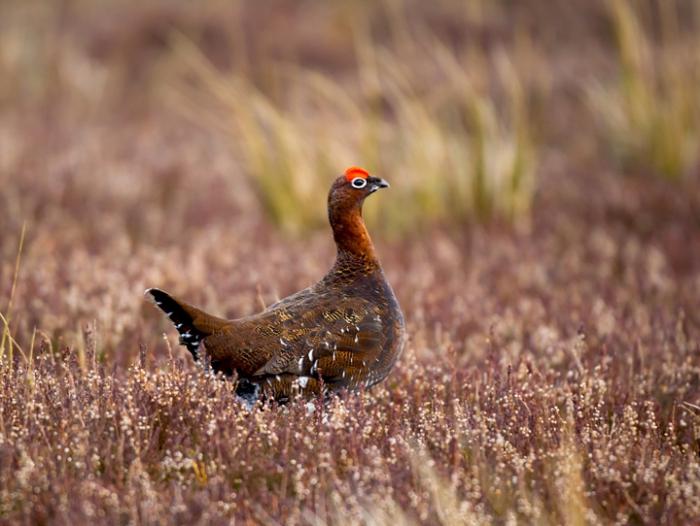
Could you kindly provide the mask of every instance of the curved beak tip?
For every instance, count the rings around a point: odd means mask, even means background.
[[[377,190],[390,187],[389,183],[383,179],[376,177],[372,177],[368,179],[368,189],[370,193],[376,192]]]

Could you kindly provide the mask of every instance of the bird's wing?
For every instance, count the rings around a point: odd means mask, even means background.
[[[319,302],[317,297],[314,306],[298,305],[299,315],[289,311],[287,320],[282,322],[282,329],[277,352],[272,353],[270,359],[255,372],[255,376],[266,375],[291,374],[301,376],[322,377],[325,383],[338,383],[350,385],[356,374],[371,367],[373,362],[377,361],[386,343],[384,324],[378,307],[370,302],[361,298],[343,298],[342,302],[337,302],[331,297]]]

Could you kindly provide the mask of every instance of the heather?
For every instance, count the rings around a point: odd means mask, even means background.
[[[404,1],[372,3],[175,3],[3,2],[0,12],[0,121],[0,522],[11,524],[386,524],[691,524],[700,520],[700,189],[698,160],[697,13],[695,2],[435,2]],[[384,267],[405,312],[409,341],[397,368],[381,386],[336,398],[247,409],[234,399],[234,382],[206,374],[177,343],[177,334],[141,294],[147,286],[159,286],[219,314],[238,318],[318,280],[333,262],[334,248],[325,221],[325,195],[332,179],[350,164],[360,164],[390,181],[393,187],[370,198],[366,216]]]

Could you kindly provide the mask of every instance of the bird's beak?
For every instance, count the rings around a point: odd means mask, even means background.
[[[386,188],[390,187],[389,183],[385,180],[377,177],[368,177],[368,188],[371,194],[372,193],[382,188]]]

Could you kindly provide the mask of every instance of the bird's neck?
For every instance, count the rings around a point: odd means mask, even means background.
[[[373,244],[362,217],[362,211],[361,204],[354,204],[349,206],[333,207],[329,210],[329,218],[337,248],[337,260],[336,265],[356,260],[365,265],[378,266],[379,264]]]

